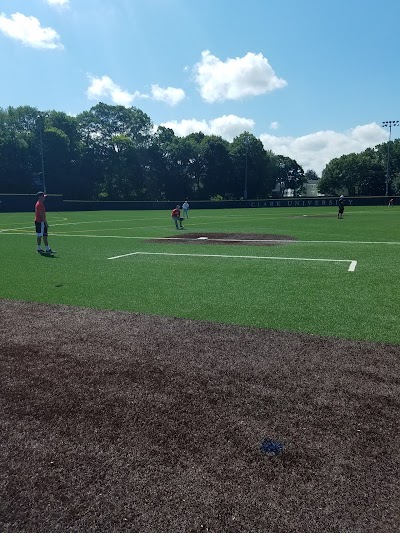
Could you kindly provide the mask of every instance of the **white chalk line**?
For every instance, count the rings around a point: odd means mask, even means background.
[[[34,223],[33,223],[28,226],[24,226],[15,228],[6,228],[0,229],[0,233],[4,233],[14,231],[18,231],[26,229],[30,229],[30,228],[34,227]],[[53,223],[52,226],[68,225],[68,223]],[[52,220],[67,220],[67,218],[63,217],[58,217],[54,219]]]
[[[250,240],[246,239],[214,239],[208,238],[207,241],[219,241],[226,242],[229,246],[229,241],[236,242],[243,242],[247,243],[256,242],[265,242],[299,244],[332,244],[379,245],[400,245],[400,242],[396,241],[355,241],[333,240],[301,240],[273,239],[269,240],[263,239],[254,239]],[[183,240],[186,242],[191,241],[194,243],[199,239],[197,238],[190,239],[183,237],[165,237],[143,236],[131,236],[109,235],[77,234],[55,233],[51,232],[51,236],[64,237],[100,238],[123,239],[129,239],[163,241],[172,241]],[[5,235],[34,235],[35,231],[29,232],[21,232],[23,231],[14,232],[2,233]]]
[[[212,214],[202,215],[196,214],[195,220],[197,225],[208,225],[208,223],[197,223],[197,220],[205,219],[209,220],[211,215],[214,224],[218,223],[223,224],[226,222],[219,222],[215,219],[221,219],[223,218],[227,220],[238,218],[248,220],[256,220],[263,217],[276,220],[280,219],[293,218],[292,215],[283,214],[278,217],[276,211],[266,213],[264,212],[258,211],[258,208],[250,208],[254,211],[256,211],[257,216],[249,218],[246,214],[228,215],[218,216],[218,214]],[[135,218],[113,219],[109,220],[105,219],[100,220],[59,223],[52,223],[51,226],[81,225],[86,224],[104,224],[117,222],[140,221],[148,221],[148,218]],[[30,229],[32,225],[15,228],[6,228],[0,229],[0,233],[6,233],[26,229]],[[351,216],[360,214],[371,213],[370,211],[352,211]],[[318,218],[321,214],[304,214],[303,217]],[[55,218],[53,216],[52,220],[67,220],[67,218],[59,216]],[[165,216],[161,217],[155,217],[151,220],[165,220]],[[151,226],[154,227],[165,227],[163,226]],[[374,242],[370,244],[379,244]],[[391,213],[395,213],[395,211],[391,211]],[[144,229],[142,228],[134,228],[136,229]],[[88,230],[91,231],[98,231],[96,230]],[[147,229],[150,226],[146,226]]]
[[[196,214],[195,221],[195,226],[209,225],[210,215],[212,218],[212,224],[226,224],[229,220],[234,219],[257,220],[263,217],[274,220],[293,218],[292,215],[283,214],[278,217],[276,212],[256,212],[256,217],[249,217],[245,214],[227,215],[212,214],[202,215]],[[113,219],[108,220],[106,218],[101,220],[57,223],[50,223],[50,227],[59,226],[66,226],[94,224],[105,224],[119,222],[149,221],[149,218],[135,218]],[[147,226],[142,227],[116,228],[115,230],[108,228],[110,231],[146,229],[151,228],[163,228],[166,226]],[[0,233],[9,233],[31,228],[33,224],[32,225],[14,228],[6,228],[0,229]],[[321,214],[304,214],[303,217],[314,218],[318,218]],[[353,211],[351,215],[359,214],[370,213],[369,211]],[[67,220],[66,217],[58,216],[52,220]],[[154,217],[150,220],[165,220],[165,216],[160,217]],[[380,242],[364,242],[361,244],[381,244]],[[383,244],[400,244],[396,242],[384,242]],[[196,221],[206,218],[207,222],[204,223]],[[309,242],[326,242],[324,241],[306,241]],[[94,229],[89,231],[102,231]],[[250,208],[255,210],[258,208]],[[225,218],[225,221],[220,220]]]
[[[350,263],[348,270],[350,272],[354,272],[358,262],[354,260],[336,259],[314,258],[283,257],[275,256],[259,256],[237,255],[208,254],[173,253],[161,252],[141,252],[140,251],[106,258],[109,260],[113,260],[123,258],[130,256],[139,255],[177,256],[194,257],[211,257],[224,258],[247,259],[281,260],[292,261],[303,261],[326,262],[343,262]]]
[[[51,227],[58,226],[68,226],[89,224],[93,224],[121,222],[126,222],[130,220],[139,220],[137,219],[128,219],[120,220],[116,219],[118,220],[113,220],[91,221],[71,222],[57,223],[53,223],[52,222]],[[17,231],[18,231],[26,229],[30,229],[34,225],[32,224],[28,226],[26,226],[8,229],[1,229],[0,232]],[[95,231],[100,231],[98,230],[92,230]],[[142,219],[140,220],[144,220],[146,219]],[[49,220],[49,224],[50,226],[50,222]]]
[[[127,230],[134,231],[146,229],[165,229],[165,224],[161,225],[154,225],[138,226],[130,227],[107,228],[108,231],[122,231]],[[82,222],[60,223],[49,224],[50,228],[57,226],[77,225],[86,224],[105,224],[108,222],[125,222],[128,220],[113,220],[111,221],[102,221]],[[33,225],[16,228],[4,229],[0,230],[0,233],[21,232],[21,230],[29,229],[33,226]],[[213,226],[218,225],[230,224],[230,218],[238,218],[233,216],[231,217],[226,217],[227,220],[221,221],[213,221],[212,224]],[[104,231],[104,228],[95,229],[73,230],[77,235],[82,232],[91,232]],[[201,226],[209,226],[210,222],[196,222],[196,227]],[[254,218],[246,218],[246,220],[257,220]],[[131,219],[136,221],[140,220],[138,219]],[[157,220],[166,220],[161,218]],[[139,219],[141,220],[146,220],[148,219]],[[55,234],[52,232],[53,236]]]
[[[149,221],[149,218],[136,218],[114,219],[109,220],[105,218],[101,220],[58,223],[52,223],[49,218],[49,224],[51,227],[58,226],[68,226],[90,224],[104,224],[122,222]],[[276,216],[276,213],[271,213],[267,214],[260,214],[256,217],[247,217],[243,215],[226,215],[217,217],[213,216],[213,224],[217,223],[222,224],[231,219],[239,218],[249,220],[256,220],[260,217],[268,217],[271,219],[278,219],[283,217]],[[30,228],[34,225],[12,228],[6,228],[0,229],[0,233],[5,232],[17,231]],[[157,228],[166,226],[147,226],[144,227],[128,228],[117,228],[111,231],[117,231],[121,229],[141,229],[150,227]],[[196,216],[196,221],[203,219],[210,220],[210,215]],[[166,220],[165,216],[161,217],[154,217],[150,220],[156,221],[157,220]],[[58,217],[52,220],[68,220],[64,217]],[[222,219],[226,219],[226,221],[219,222],[215,220],[215,218]],[[202,223],[196,223],[196,225],[208,225],[210,222]],[[100,230],[87,230],[90,231],[102,231]]]

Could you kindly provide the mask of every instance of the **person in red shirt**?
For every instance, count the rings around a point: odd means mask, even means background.
[[[172,210],[171,215],[171,216],[175,223],[176,229],[184,229],[182,225],[183,218],[180,215],[180,206],[178,205]],[[178,227],[178,223],[179,221],[179,225]]]
[[[46,210],[44,204],[45,199],[47,195],[46,195],[41,191],[37,193],[37,201],[35,205],[35,225],[37,240],[37,250],[39,254],[48,253],[52,254],[55,253],[50,247],[48,243],[48,225],[46,215]],[[46,249],[47,250],[42,250],[41,244],[42,236]]]

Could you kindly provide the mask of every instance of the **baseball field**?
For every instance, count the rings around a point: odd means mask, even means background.
[[[335,208],[220,209],[191,211],[182,230],[177,230],[167,211],[139,211],[53,212],[48,204],[49,242],[56,254],[37,254],[32,213],[0,213],[0,407],[0,531],[268,532],[331,531],[343,532],[388,532],[400,530],[400,453],[398,449],[400,409],[400,210],[395,207],[346,207],[343,220],[338,220]]]

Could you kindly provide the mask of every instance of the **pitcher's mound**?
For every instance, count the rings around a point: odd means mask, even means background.
[[[265,234],[233,233],[185,233],[183,230],[175,235],[168,237],[157,239],[150,239],[145,242],[160,243],[169,241],[175,244],[198,244],[219,245],[217,244],[264,246],[275,246],[284,244],[288,244],[297,240],[296,238],[287,235]]]

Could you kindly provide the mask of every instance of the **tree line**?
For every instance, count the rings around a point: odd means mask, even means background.
[[[36,108],[28,106],[0,108],[0,193],[23,194],[32,193],[43,187],[43,176],[49,193],[61,194],[70,199],[103,200],[145,200],[168,201],[184,197],[194,200],[260,198],[282,195],[289,188],[297,195],[303,194],[305,181],[319,178],[313,170],[305,171],[295,160],[264,149],[261,141],[249,132],[242,133],[229,142],[218,136],[193,133],[184,137],[176,136],[173,130],[163,127],[155,128],[149,116],[136,107],[113,106],[100,103],[76,116],[53,110],[41,112]],[[360,154],[351,154],[331,161],[324,170],[320,184],[320,193],[335,194],[345,187],[352,194],[384,194],[385,182],[385,144]],[[390,185],[394,191],[400,181],[400,143],[391,143],[392,167],[396,174]]]
[[[44,173],[47,192],[64,194],[65,198],[96,200],[173,200],[185,196],[193,200],[228,199],[253,198],[269,197],[278,182],[282,189],[292,188],[298,193],[307,179],[301,166],[293,159],[277,155],[265,150],[260,140],[248,132],[241,134],[230,143],[218,136],[194,133],[184,137],[177,137],[172,130],[161,126],[155,129],[148,115],[136,107],[112,106],[101,103],[74,117],[58,111],[39,112],[36,108],[25,106],[14,108],[0,109],[0,193],[30,193],[42,186]]]
[[[323,171],[319,186],[320,192],[327,195],[335,194],[339,191],[346,190],[350,196],[382,196],[386,194],[386,181],[388,181],[388,194],[400,194],[400,139],[373,147],[357,154],[353,153],[333,159],[328,163]]]

